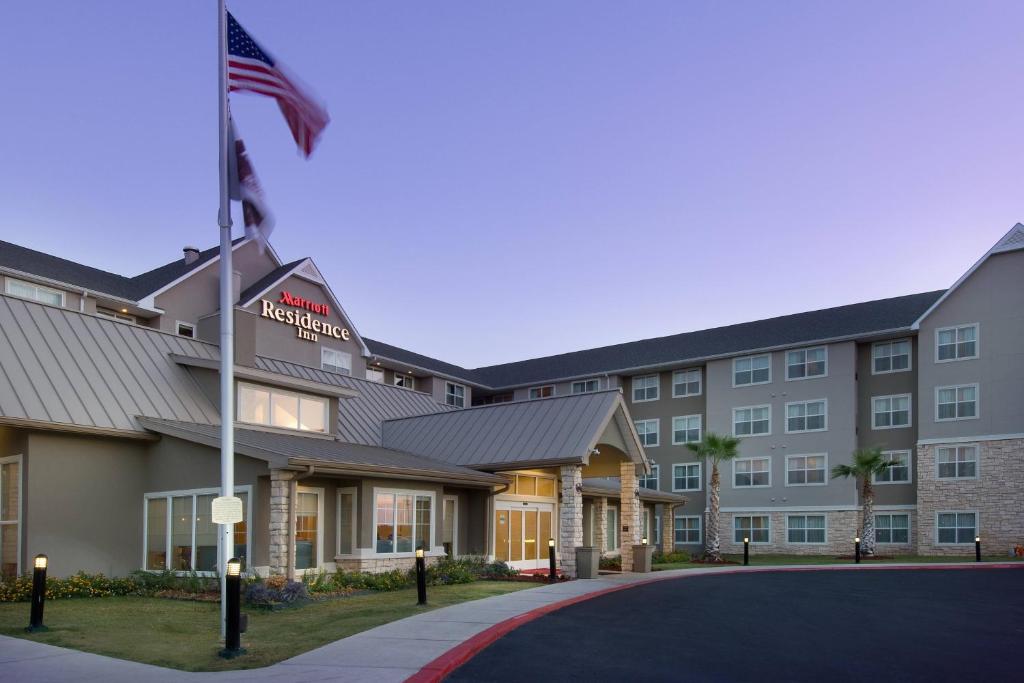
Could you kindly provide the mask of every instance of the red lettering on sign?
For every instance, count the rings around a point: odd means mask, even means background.
[[[302,309],[308,310],[315,313],[326,316],[330,316],[329,304],[314,302],[305,299],[300,296],[295,296],[287,291],[282,291],[279,303]]]

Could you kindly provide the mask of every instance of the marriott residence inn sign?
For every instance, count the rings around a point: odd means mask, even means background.
[[[348,329],[340,326],[334,325],[329,321],[316,318],[314,314],[325,317],[330,315],[329,304],[313,302],[298,296],[294,296],[287,291],[281,291],[281,297],[277,303],[261,298],[262,311],[260,316],[285,324],[295,326],[298,338],[317,343],[320,334],[347,341],[352,337]],[[306,313],[287,309],[281,305],[299,309],[305,309]]]

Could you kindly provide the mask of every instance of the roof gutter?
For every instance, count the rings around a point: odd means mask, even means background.
[[[508,485],[505,481],[493,475],[485,475],[478,477],[460,473],[448,473],[417,471],[404,468],[391,468],[382,466],[345,464],[333,464],[322,461],[313,461],[306,459],[290,458],[289,464],[315,467],[317,472],[324,474],[365,477],[369,475],[381,475],[387,478],[407,480],[427,481],[439,483],[458,483],[483,488],[491,488],[496,485]]]

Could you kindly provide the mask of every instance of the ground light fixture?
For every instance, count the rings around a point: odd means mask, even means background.
[[[861,559],[861,541],[860,537],[855,537],[854,541],[855,543],[855,563],[860,563]]]
[[[240,605],[241,561],[237,558],[231,558],[227,564],[225,582],[226,615],[225,620],[225,648],[219,652],[221,658],[232,659],[241,655],[247,651],[240,646],[241,620]]]
[[[421,546],[415,550],[415,559],[418,605],[427,605],[426,588],[425,563],[424,550]]]
[[[648,545],[648,539],[645,535],[641,540],[641,544],[645,546]]]
[[[30,618],[30,624],[25,630],[30,633],[48,630],[43,621],[43,617],[45,598],[46,577],[48,562],[47,555],[39,554],[34,558]]]
[[[744,537],[743,540],[744,551],[743,554],[743,565],[745,566],[749,565],[749,550],[750,542],[749,537]]]
[[[556,581],[557,575],[555,549],[555,541],[553,537],[551,537],[548,542],[549,554],[549,580],[552,582]]]
[[[980,536],[975,536],[975,552],[976,562],[981,562],[981,541]]]

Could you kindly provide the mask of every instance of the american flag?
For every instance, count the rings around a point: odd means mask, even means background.
[[[275,98],[290,128],[296,143],[306,157],[310,156],[319,136],[329,121],[327,111],[285,75],[279,66],[251,37],[228,12],[227,58],[229,91],[249,91]]]

